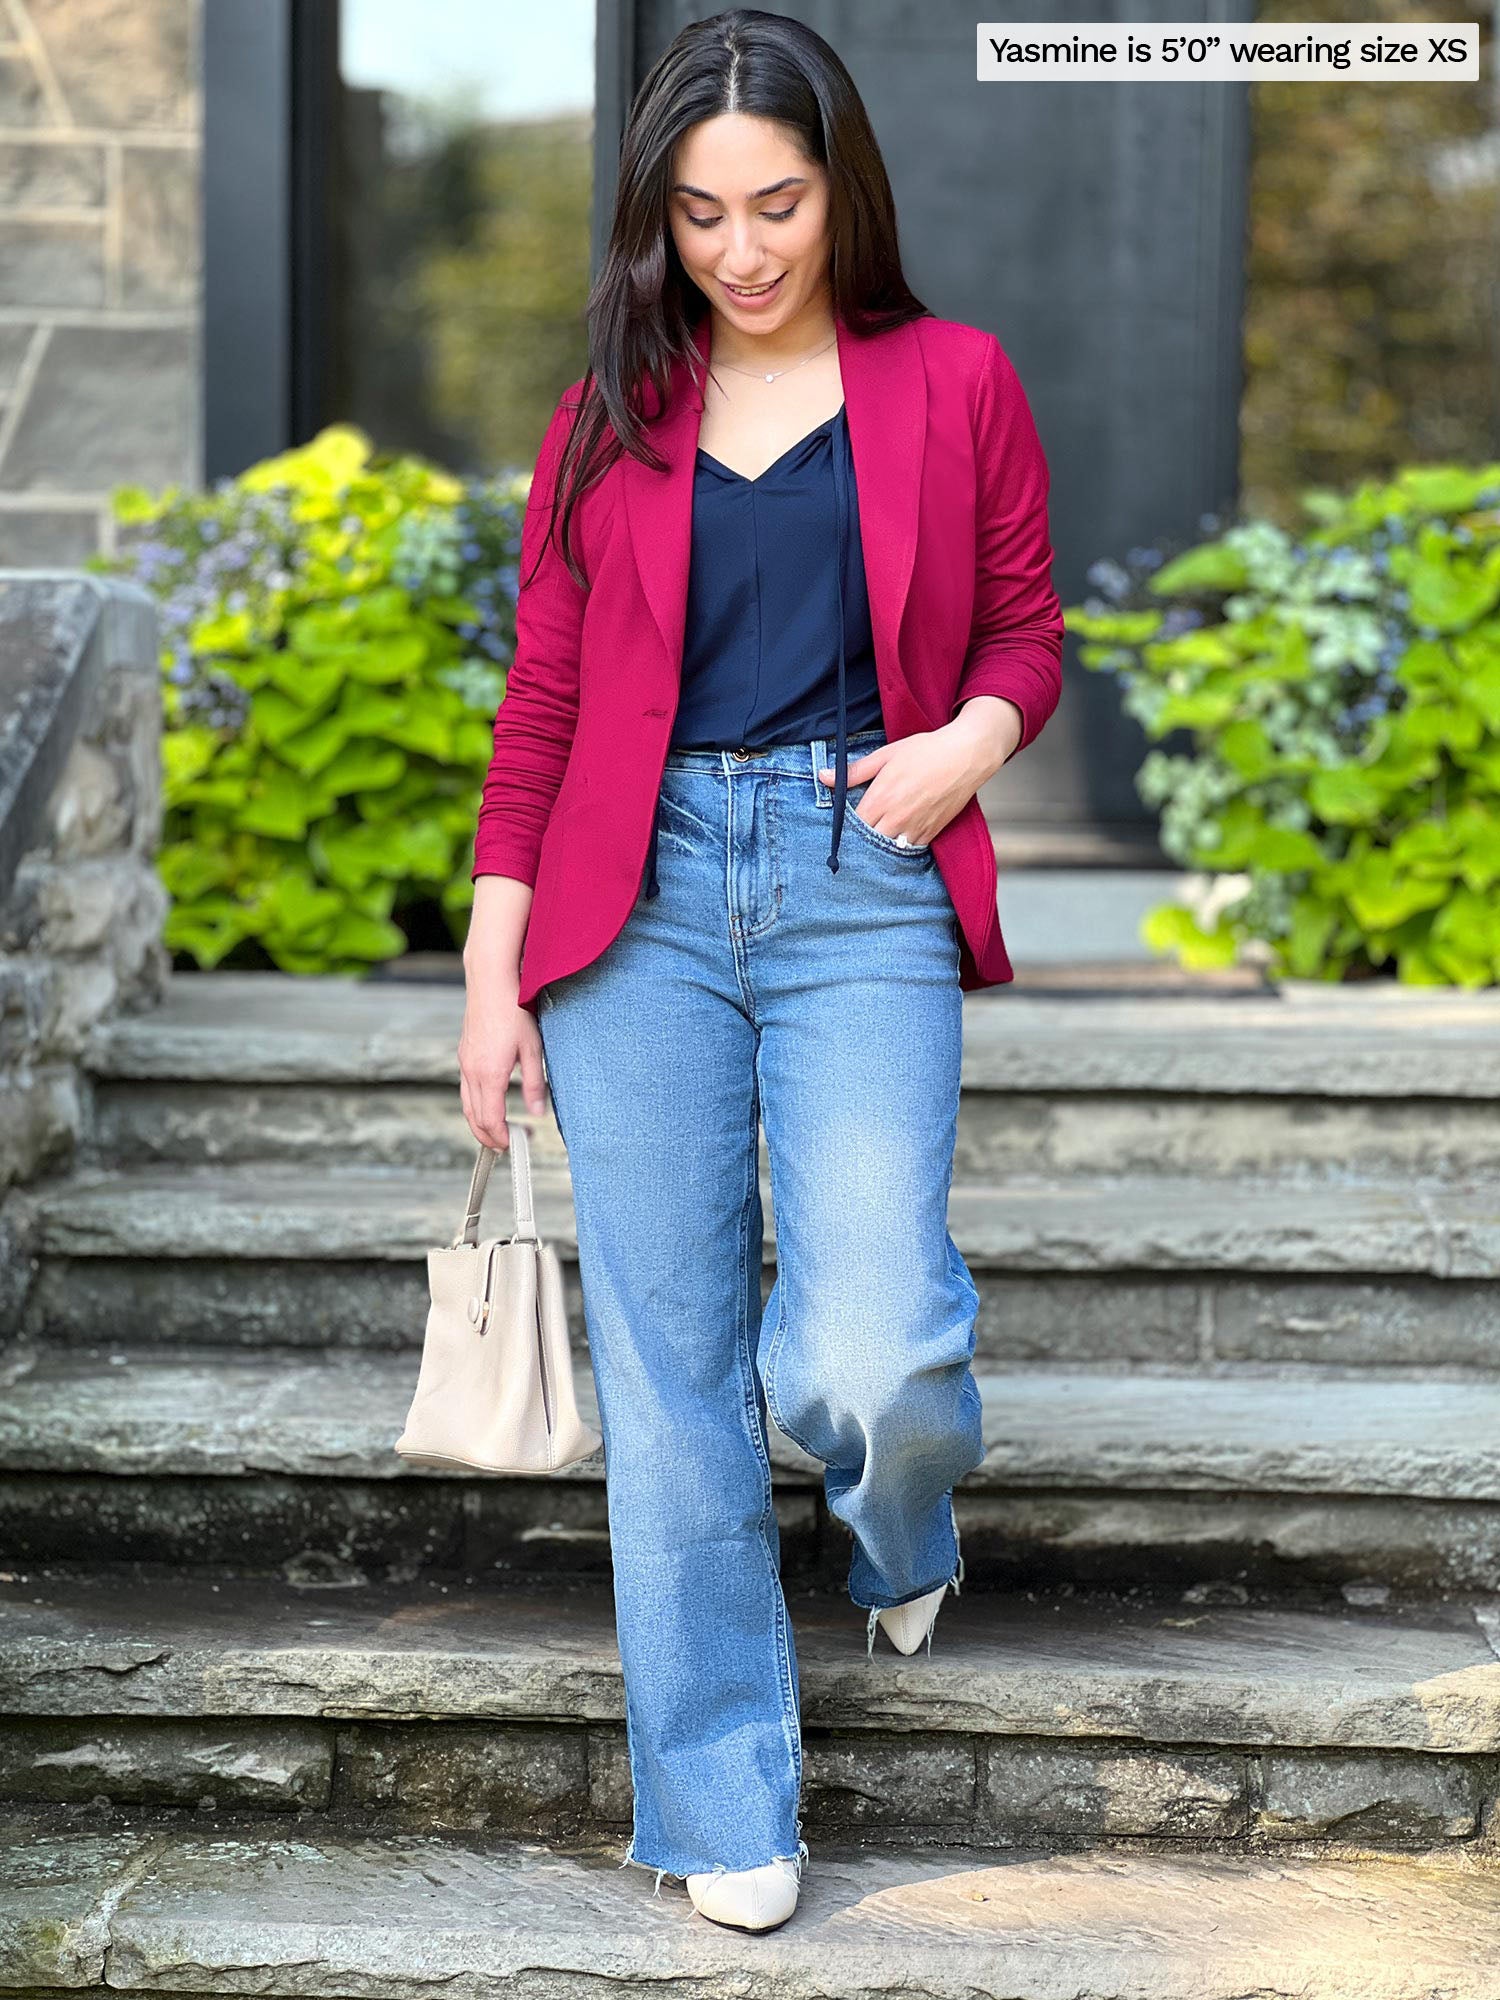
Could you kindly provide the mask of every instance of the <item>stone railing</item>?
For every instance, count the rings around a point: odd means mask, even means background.
[[[160,748],[161,706],[154,605],[139,587],[88,575],[0,570],[0,1325],[13,1322],[32,1275],[29,1247],[8,1190],[69,1166],[89,1112],[81,1061],[94,1028],[112,1014],[150,1008],[164,995],[170,963],[161,935],[168,900],[153,863],[161,824]]]

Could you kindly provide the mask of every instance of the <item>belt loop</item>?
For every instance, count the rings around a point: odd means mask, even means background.
[[[815,803],[822,804],[822,793],[821,782],[818,777],[819,770],[827,761],[827,739],[815,738],[811,745],[811,770]]]

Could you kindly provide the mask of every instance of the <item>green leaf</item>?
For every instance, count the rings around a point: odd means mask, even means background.
[[[191,646],[199,654],[229,653],[246,653],[252,644],[253,626],[249,611],[223,612],[213,614],[198,622],[191,630]]]
[[[1470,961],[1491,964],[1500,952],[1500,911],[1492,899],[1467,886],[1453,891],[1433,918],[1431,932],[1435,954],[1439,943]]]
[[[122,524],[137,525],[150,523],[158,517],[162,502],[141,485],[123,484],[113,488],[110,495],[114,518]]]
[[[273,687],[265,686],[251,697],[250,717],[256,733],[264,744],[274,749],[308,724],[308,710]]]
[[[379,791],[397,783],[407,770],[407,759],[401,751],[378,743],[358,741],[348,744],[319,774],[322,786],[337,797],[368,790]]]
[[[387,584],[364,592],[356,612],[360,629],[366,632],[399,632],[411,622],[412,614],[410,594],[403,588],[394,584]]]
[[[1477,710],[1489,733],[1500,735],[1500,657],[1495,657],[1475,666],[1465,679],[1463,690],[1465,699]]]
[[[424,695],[422,706],[414,702],[399,719],[387,724],[382,733],[388,742],[443,763],[450,762],[454,753],[454,722],[440,713],[437,704],[428,705]]]
[[[1457,760],[1464,769],[1473,774],[1485,789],[1496,794],[1500,794],[1500,743],[1483,744],[1471,750],[1458,752]]]
[[[1374,850],[1350,871],[1346,895],[1352,912],[1366,931],[1392,928],[1419,911],[1431,909],[1443,903],[1450,893],[1448,883],[1422,879],[1398,870],[1390,850]]]
[[[1217,541],[1186,552],[1157,571],[1150,581],[1150,587],[1156,594],[1169,595],[1237,591],[1243,589],[1248,579],[1244,558],[1239,550]]]
[[[404,953],[407,943],[405,935],[394,923],[366,916],[352,909],[345,911],[328,936],[324,949],[343,956],[373,962],[389,959]]]
[[[406,703],[375,688],[352,683],[346,685],[340,700],[338,712],[347,724],[350,735],[379,738],[406,713]]]
[[[1260,721],[1246,718],[1231,723],[1222,732],[1218,740],[1218,752],[1239,776],[1252,782],[1265,776],[1276,767],[1277,760],[1266,731]]]
[[[346,670],[341,658],[306,658],[295,652],[282,651],[274,655],[269,678],[280,691],[306,711],[320,711],[335,698],[346,677]]]
[[[165,804],[173,804],[179,789],[202,775],[210,766],[218,748],[218,738],[212,730],[195,725],[165,731],[161,740],[162,780]]]
[[[267,901],[268,928],[295,936],[333,926],[344,908],[344,899],[337,891],[318,882],[304,866],[294,865],[288,867],[276,880]]]
[[[351,643],[357,634],[353,611],[327,605],[318,605],[295,615],[287,621],[287,635],[290,648],[299,655],[309,656],[332,653],[342,654],[351,649]]]
[[[397,634],[371,639],[348,653],[347,670],[351,678],[366,683],[380,685],[409,680],[420,668],[428,655],[428,642],[420,632],[406,631]]]
[[[1443,531],[1431,526],[1418,537],[1416,549],[1405,566],[1412,622],[1440,631],[1457,632],[1469,627],[1500,603],[1500,548],[1477,563],[1452,547]]]
[[[285,739],[278,748],[284,761],[304,776],[310,778],[318,775],[331,765],[350,740],[350,725],[342,713],[335,713]]]
[[[1397,974],[1399,983],[1432,986],[1445,986],[1452,983],[1449,974],[1433,955],[1424,942],[1402,948],[1397,955]]]
[[[1173,952],[1188,970],[1224,969],[1234,963],[1237,951],[1236,938],[1231,928],[1221,919],[1212,932],[1205,931],[1191,911],[1179,905],[1163,904],[1150,910],[1140,924],[1140,937],[1152,949],[1160,953]]]
[[[240,829],[279,839],[300,840],[307,831],[308,791],[295,774],[277,765],[270,765],[249,783],[247,799],[237,818]]]
[[[1331,824],[1358,824],[1376,818],[1383,808],[1388,794],[1388,786],[1368,769],[1352,764],[1317,771],[1308,785],[1308,799],[1313,811],[1325,822]]]
[[[1321,848],[1314,837],[1302,830],[1267,826],[1251,843],[1247,859],[1249,866],[1259,872],[1275,874],[1291,874],[1318,868],[1324,858]]]
[[[380,825],[352,825],[333,823],[317,830],[310,841],[309,850],[313,862],[327,879],[345,890],[362,891],[376,876],[400,874],[402,865],[398,844],[390,838],[390,828]]]
[[[171,843],[160,847],[156,859],[157,871],[164,885],[175,900],[198,901],[210,890],[224,887],[232,877],[232,866],[227,855],[212,850],[196,840]]]
[[[1284,946],[1288,968],[1293,977],[1308,978],[1315,976],[1322,968],[1337,921],[1336,911],[1331,905],[1311,895],[1301,895],[1293,903],[1291,930]]]
[[[253,931],[253,917],[241,906],[226,896],[214,896],[201,899],[190,905],[174,905],[168,910],[163,926],[163,941],[169,951],[188,953],[203,970],[213,969],[236,944]]]

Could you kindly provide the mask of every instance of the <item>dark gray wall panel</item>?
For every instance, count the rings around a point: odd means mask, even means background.
[[[1236,485],[1249,95],[1243,86],[1178,84],[980,84],[974,76],[975,24],[985,11],[950,0],[805,0],[776,10],[809,22],[837,48],[867,102],[895,190],[908,281],[933,312],[993,329],[1018,366],[1051,464],[1055,578],[1065,603],[1083,599],[1090,562],[1163,537],[1195,538],[1202,514],[1232,506]],[[1146,746],[1136,726],[1120,715],[1111,682],[1078,668],[1069,640],[1064,699],[1045,733],[986,794],[994,818],[1041,826],[1146,829],[1132,779]],[[706,10],[657,0],[601,1],[597,244],[612,208],[620,132],[630,92],[679,28]],[[1251,7],[1179,9],[1183,21],[1253,19]],[[1099,19],[1153,20],[1151,12],[1097,7]]]

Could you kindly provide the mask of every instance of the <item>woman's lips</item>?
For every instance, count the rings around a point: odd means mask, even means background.
[[[770,302],[778,295],[780,285],[785,275],[784,272],[765,289],[752,294],[741,293],[725,281],[720,281],[724,289],[737,304],[750,310]]]

